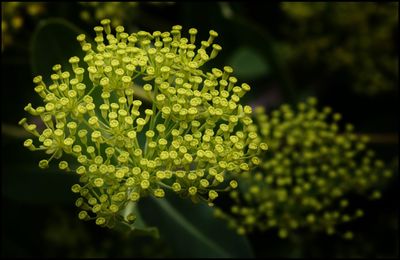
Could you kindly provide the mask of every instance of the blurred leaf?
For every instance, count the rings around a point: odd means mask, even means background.
[[[212,208],[204,204],[195,204],[187,200],[180,199],[175,195],[167,196],[167,199],[154,199],[148,198],[141,201],[138,205],[144,218],[148,224],[156,226],[160,229],[161,235],[170,245],[179,257],[253,257],[253,253],[249,243],[246,237],[237,235],[233,230],[228,229],[227,225],[224,221],[214,218]]]
[[[277,41],[272,36],[266,28],[251,19],[242,12],[244,12],[243,7],[236,12],[231,17],[227,19],[231,28],[235,28],[235,31],[241,31],[240,37],[244,40],[246,45],[251,46],[253,49],[258,51],[265,61],[268,61],[268,72],[273,75],[272,77],[276,78],[279,82],[281,88],[286,100],[290,103],[293,104],[297,103],[297,97],[294,84],[292,81],[288,71],[277,51],[276,48]]]
[[[57,18],[51,18],[46,20],[41,21],[35,30],[32,41],[32,52],[31,61],[33,73],[36,75],[41,75],[47,80],[52,73],[52,67],[56,64],[60,64],[64,67],[65,66],[69,67],[68,59],[73,56],[83,57],[83,52],[79,43],[76,39],[78,35],[84,32],[74,25],[63,19]]]
[[[4,142],[2,142],[2,150],[7,152],[2,153],[2,163],[1,167],[2,173],[2,193],[3,197],[26,203],[38,205],[61,204],[59,203],[73,205],[74,200],[77,198],[70,189],[72,185],[78,182],[78,177],[76,174],[63,172],[58,169],[56,161],[52,163],[49,169],[43,170],[38,167],[38,161],[47,156],[42,152],[31,152],[22,145],[23,141],[19,139],[4,138]],[[76,168],[76,163],[70,162],[70,168]]]
[[[252,80],[268,75],[270,71],[269,65],[266,62],[262,57],[255,49],[247,47],[239,47],[235,52],[230,58],[228,62],[234,69],[236,76],[244,80]]]
[[[70,174],[53,170],[42,171],[37,165],[17,164],[9,164],[8,167],[1,168],[8,174],[3,173],[2,180],[2,195],[8,198],[32,204],[56,204],[63,203],[72,205],[76,198],[69,188],[74,184],[77,183],[77,178],[74,174]]]

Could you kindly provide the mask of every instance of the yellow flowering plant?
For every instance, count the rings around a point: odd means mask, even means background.
[[[236,229],[239,234],[249,233],[257,230],[277,230],[279,237],[286,238],[293,232],[300,229],[307,229],[313,232],[321,231],[331,235],[337,233],[348,239],[353,238],[353,233],[349,230],[344,231],[341,224],[349,222],[364,215],[364,210],[351,201],[354,196],[376,199],[381,197],[380,188],[393,173],[380,159],[376,158],[374,151],[368,148],[368,136],[355,134],[353,125],[347,123],[344,130],[340,127],[341,114],[333,113],[331,107],[326,107],[321,110],[317,108],[317,99],[312,97],[305,102],[299,103],[296,108],[286,104],[267,114],[262,106],[255,109],[256,122],[259,129],[262,140],[268,143],[270,149],[264,156],[258,168],[253,171],[244,173],[239,177],[240,189],[229,192],[233,203],[229,210],[216,209],[215,216],[227,220],[229,226]]]
[[[195,46],[197,30],[191,27],[188,39],[182,35],[182,26],[175,24],[170,32],[150,32],[142,31],[128,34],[122,26],[117,26],[113,34],[110,19],[103,19],[100,26],[93,27],[95,32],[94,44],[89,43],[87,37],[83,34],[76,36],[85,54],[82,60],[76,56],[69,58],[70,68],[63,68],[58,64],[53,66],[50,83],[46,84],[42,76],[36,76],[33,80],[35,92],[43,99],[44,105],[34,108],[30,102],[25,108],[28,113],[41,119],[45,129],[41,129],[24,118],[18,123],[39,140],[38,146],[33,139],[26,139],[24,146],[33,151],[42,150],[51,157],[39,161],[39,168],[47,168],[54,159],[64,159],[58,162],[59,169],[78,173],[81,182],[72,186],[72,191],[80,195],[75,204],[82,209],[78,217],[83,220],[94,219],[97,225],[112,227],[117,223],[133,223],[137,217],[134,212],[127,212],[141,197],[148,196],[163,198],[167,189],[195,202],[203,201],[212,206],[219,192],[234,189],[238,186],[236,177],[259,163],[258,155],[269,147],[261,141],[255,130],[251,107],[240,104],[240,99],[251,89],[247,83],[238,84],[231,67],[225,66],[222,70],[215,68],[208,72],[202,71],[203,64],[216,57],[222,47],[214,42],[219,33],[210,29],[208,41],[200,41],[199,47]],[[146,99],[151,101],[151,107],[146,107],[142,101],[135,98],[135,91],[144,91]]]

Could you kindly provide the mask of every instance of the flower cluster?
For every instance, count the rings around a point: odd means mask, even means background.
[[[334,74],[336,78],[338,73],[349,79],[354,92],[366,95],[371,95],[395,90],[398,80],[398,65],[396,39],[398,27],[398,3],[329,3],[325,2],[317,3],[287,3],[281,3],[282,10],[286,17],[287,24],[283,24],[281,30],[286,40],[279,44],[282,56],[287,56],[288,62],[295,72],[299,70],[299,64],[306,62],[313,68],[318,68],[319,73]]]
[[[174,4],[174,2],[152,2],[147,2],[79,2],[83,9],[80,14],[81,19],[91,24],[103,19],[108,18],[112,21],[112,26],[117,26],[121,24],[127,23],[131,23],[140,19],[141,5],[145,4],[150,5],[153,7],[157,6],[161,6],[170,4]]]
[[[352,196],[364,196],[377,200],[381,195],[379,189],[386,179],[392,175],[391,171],[385,168],[383,161],[376,159],[373,151],[367,148],[368,137],[355,134],[351,124],[345,125],[345,131],[339,131],[340,114],[332,112],[331,108],[326,107],[320,111],[316,108],[317,99],[311,97],[305,102],[299,103],[296,110],[287,105],[283,105],[278,109],[266,115],[262,106],[255,109],[256,119],[262,138],[267,141],[271,151],[266,154],[257,171],[244,173],[239,180],[240,190],[231,191],[230,195],[233,200],[232,207],[227,211],[216,209],[216,216],[228,220],[230,226],[237,229],[238,233],[242,234],[256,230],[277,229],[280,237],[285,239],[293,230],[308,228],[312,231],[324,231],[328,234],[340,233],[346,238],[350,239],[353,235],[351,231],[340,232],[338,228],[340,224],[348,222],[363,215],[363,210],[354,205],[350,204]]]
[[[110,18],[112,22],[112,26],[117,26],[127,21],[127,20],[137,16],[138,12],[138,8],[139,2],[80,2],[80,5],[85,9],[80,13],[80,17],[87,22],[92,22],[101,20],[106,18]]]
[[[95,219],[98,225],[113,226],[129,203],[138,201],[141,197],[149,195],[162,199],[167,189],[197,201],[207,201],[211,206],[219,191],[237,188],[237,183],[232,177],[239,173],[248,171],[260,162],[257,155],[268,146],[259,138],[252,120],[252,108],[240,104],[240,98],[251,89],[247,83],[237,84],[238,80],[232,75],[233,69],[227,66],[222,70],[215,68],[205,73],[200,67],[206,62],[216,57],[222,46],[213,42],[219,34],[211,29],[208,41],[200,41],[200,49],[195,46],[197,30],[193,28],[189,30],[189,38],[183,37],[181,26],[175,24],[170,32],[156,31],[152,33],[141,31],[129,34],[125,31],[123,26],[117,26],[113,34],[109,19],[105,19],[94,30],[96,34],[93,46],[83,34],[77,37],[85,54],[83,62],[76,56],[69,58],[71,69],[63,68],[59,64],[54,66],[50,84],[46,84],[40,75],[34,78],[35,90],[43,99],[45,105],[34,108],[29,103],[24,109],[34,116],[39,116],[46,127],[40,134],[35,124],[28,124],[25,117],[19,123],[39,139],[40,144],[37,148],[31,138],[23,144],[30,150],[44,150],[51,158],[39,161],[40,168],[46,168],[53,159],[58,159],[67,154],[77,159],[71,162],[59,161],[60,170],[75,171],[80,177],[81,184],[73,184],[72,191],[81,195],[75,204],[83,209],[79,214],[80,219]],[[146,108],[143,102],[135,98],[135,92],[140,88],[151,102],[151,108]],[[135,215],[129,214],[123,221],[134,221]]]
[[[22,27],[27,17],[35,17],[39,15],[44,12],[45,8],[43,3],[33,3],[11,2],[1,2],[2,20],[2,52],[4,48],[12,44],[13,42],[14,35],[17,34]]]

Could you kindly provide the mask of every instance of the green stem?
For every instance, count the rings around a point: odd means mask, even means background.
[[[2,135],[3,135],[15,138],[27,138],[32,136],[32,135],[21,128],[20,127],[5,123],[2,123],[1,126],[2,131]]]
[[[152,101],[147,95],[145,91],[139,86],[134,85],[132,88],[134,89],[134,95],[141,99],[141,100],[145,101],[149,103],[152,103]]]
[[[164,183],[160,181],[156,183],[160,184],[159,185],[171,190],[173,190],[171,186],[167,185]]]

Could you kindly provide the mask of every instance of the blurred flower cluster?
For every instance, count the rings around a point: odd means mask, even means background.
[[[123,24],[136,16],[137,16],[139,2],[81,2],[79,3],[85,8],[81,11],[80,16],[83,20],[89,23],[92,23],[109,17],[112,22],[112,26],[116,27],[117,26]]]
[[[166,5],[173,4],[173,2],[154,2],[151,1],[147,2],[80,2],[80,6],[84,7],[80,14],[81,19],[91,24],[103,19],[108,18],[112,21],[112,26],[116,27],[121,24],[126,24],[138,19],[140,10],[140,5],[147,4],[154,6],[161,6]]]
[[[40,117],[45,127],[40,133],[36,124],[29,124],[24,117],[19,124],[39,139],[40,144],[36,147],[32,139],[25,140],[24,146],[33,151],[42,150],[51,157],[38,162],[41,168],[47,168],[53,159],[66,159],[59,162],[59,169],[78,173],[81,184],[72,185],[72,191],[82,196],[76,201],[76,206],[82,207],[79,218],[84,220],[95,219],[97,225],[112,227],[118,222],[131,223],[137,218],[134,213],[124,214],[128,205],[138,201],[141,197],[150,195],[162,199],[167,189],[196,201],[204,201],[212,205],[213,200],[218,197],[218,192],[237,188],[237,182],[233,179],[234,175],[248,171],[260,161],[256,156],[269,147],[262,143],[252,119],[252,107],[240,105],[240,99],[251,89],[247,83],[238,84],[231,67],[226,66],[221,70],[214,67],[209,73],[202,70],[202,65],[215,57],[222,48],[214,42],[219,33],[210,30],[208,39],[195,46],[197,30],[192,27],[189,31],[189,38],[183,37],[181,25],[175,25],[170,32],[156,31],[152,33],[144,31],[128,34],[122,26],[117,26],[113,34],[110,19],[103,19],[100,26],[93,27],[95,32],[94,45],[83,33],[77,37],[85,54],[83,61],[76,56],[69,58],[70,68],[62,68],[60,64],[54,65],[50,84],[46,84],[41,76],[34,77],[35,91],[44,101],[44,105],[35,108],[29,103],[24,109],[33,116]],[[152,108],[146,108],[142,101],[134,98],[137,90],[143,91]]]
[[[353,198],[367,197],[371,199],[377,199],[381,197],[380,188],[393,173],[385,166],[383,161],[375,158],[374,151],[367,147],[368,137],[355,134],[351,124],[345,125],[345,131],[340,130],[340,124],[341,114],[333,113],[330,107],[318,110],[316,105],[318,101],[314,98],[310,98],[305,102],[299,103],[295,109],[286,104],[266,115],[263,107],[258,107],[255,111],[257,123],[263,140],[268,142],[270,149],[261,162],[259,168],[254,171],[245,173],[239,179],[239,189],[230,192],[233,203],[229,210],[223,210],[218,208],[215,212],[216,216],[227,220],[230,226],[242,234],[258,230],[264,231],[270,229],[277,229],[279,237],[284,238],[296,229],[306,229],[325,232],[330,235],[338,233],[350,240],[354,235],[350,230],[340,231],[341,224],[363,216],[363,210],[351,202]]]
[[[12,2],[1,2],[2,22],[2,50],[13,43],[13,39],[15,35],[19,33],[25,22],[28,17],[37,17],[45,11],[45,5],[42,3],[34,3]]]
[[[286,16],[287,22],[282,28],[282,32],[287,40],[279,44],[281,54],[285,56],[290,66],[297,69],[300,64],[307,63],[312,69],[319,68],[324,68],[322,73],[327,73],[331,75],[335,73],[343,73],[352,84],[353,91],[361,94],[370,95],[394,90],[397,86],[398,78],[398,65],[396,39],[398,32],[398,3],[326,3],[281,3],[282,10]]]

